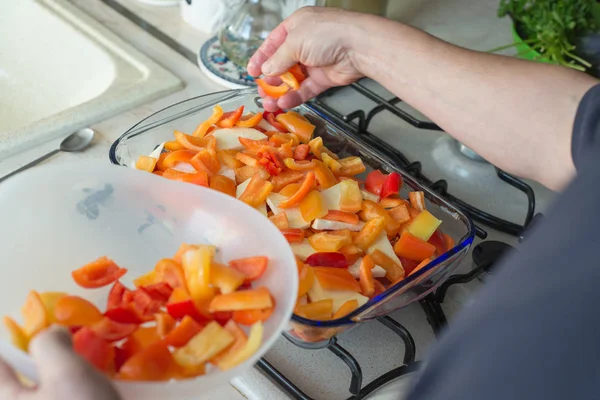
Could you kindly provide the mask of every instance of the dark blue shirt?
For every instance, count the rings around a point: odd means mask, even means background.
[[[488,281],[485,287],[450,325],[449,329],[433,349],[422,370],[410,396],[410,400],[551,400],[600,399],[600,85],[591,89],[584,97],[578,109],[573,133],[572,152],[578,174],[549,210],[543,220],[535,226],[517,252],[508,255],[495,269],[496,275]]]

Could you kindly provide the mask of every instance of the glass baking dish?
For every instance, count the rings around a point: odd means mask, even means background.
[[[308,103],[295,109],[316,125],[315,136],[321,136],[325,146],[342,157],[360,156],[368,170],[357,178],[362,179],[373,169],[380,169],[387,173],[395,171],[403,177],[402,197],[407,199],[408,191],[424,191],[427,209],[442,221],[441,230],[453,238],[455,246],[422,269],[392,286],[351,313],[339,319],[319,321],[309,320],[295,314],[290,322],[290,328],[285,334],[290,340],[299,344],[317,347],[326,345],[331,337],[361,322],[380,317],[420,299],[437,288],[454,271],[468,251],[474,238],[475,229],[472,221],[459,210],[437,194],[419,183],[388,158],[376,152],[362,141],[360,136],[343,128]],[[172,140],[174,130],[193,132],[197,125],[211,115],[213,106],[219,104],[227,112],[243,105],[246,111],[254,112],[261,111],[261,103],[255,88],[214,93],[189,99],[175,104],[153,114],[132,127],[111,145],[109,156],[111,163],[131,168],[140,155],[148,155],[162,142]]]

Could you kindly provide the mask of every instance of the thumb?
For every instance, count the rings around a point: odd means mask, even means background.
[[[285,41],[263,65],[262,70],[263,74],[269,76],[275,76],[280,75],[287,71],[297,63],[295,56],[294,56],[296,52],[293,45],[290,40]]]
[[[91,367],[86,362],[73,351],[71,337],[67,330],[62,327],[54,326],[37,335],[31,343],[29,350],[39,370],[40,382],[42,383],[58,379],[62,379],[70,373],[83,369],[86,370]]]

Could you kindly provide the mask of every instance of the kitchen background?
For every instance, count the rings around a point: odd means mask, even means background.
[[[0,4],[0,117],[0,176],[55,148],[65,134],[87,124],[97,132],[92,145],[81,153],[57,155],[45,162],[60,163],[78,158],[107,160],[110,144],[135,123],[166,106],[195,96],[228,89],[231,83],[205,73],[206,69],[199,67],[199,50],[216,32],[219,16],[195,14],[198,1],[124,0],[23,0]],[[316,106],[342,121],[351,120],[350,129],[368,131],[367,138],[395,158],[401,167],[431,184],[434,189],[470,211],[480,229],[475,244],[484,243],[467,256],[444,291],[391,314],[390,319],[366,323],[340,336],[333,347],[314,350],[301,348],[281,337],[260,366],[233,381],[231,388],[219,388],[206,398],[246,398],[263,400],[287,398],[344,399],[354,394],[365,396],[373,391],[373,399],[398,398],[410,382],[409,363],[422,359],[434,341],[439,328],[467,303],[484,281],[497,255],[509,245],[517,245],[522,228],[553,199],[553,193],[533,182],[523,182],[504,175],[438,130],[422,115],[399,101],[374,82],[366,81],[352,87],[340,89],[320,98]],[[379,14],[419,27],[436,36],[461,46],[484,51],[512,42],[511,21],[497,18],[498,0],[390,0],[358,1],[329,0],[320,2]],[[44,30],[33,36],[20,29],[25,19]],[[308,1],[284,0],[282,4],[284,15]],[[59,37],[58,21],[69,21],[72,30]],[[373,119],[360,121],[361,110],[367,115],[374,109]],[[61,79],[72,83],[53,93]],[[32,115],[25,115],[20,111],[26,104]],[[84,38],[80,44],[71,40],[78,35]],[[394,382],[382,388],[378,386],[390,380]],[[52,104],[61,104],[60,109],[50,109]],[[27,70],[36,59],[36,69]],[[204,0],[205,7],[214,0]],[[515,54],[513,48],[504,53]],[[347,351],[351,356],[339,357]],[[94,43],[86,48],[85,41]]]

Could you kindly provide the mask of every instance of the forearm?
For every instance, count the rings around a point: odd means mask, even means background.
[[[511,173],[536,180],[553,189],[560,189],[571,179],[575,172],[571,154],[571,138],[574,119],[579,102],[587,90],[598,82],[589,76],[569,69],[467,50],[454,46],[416,29],[375,17],[358,15],[355,26],[355,34],[351,36],[353,57],[359,70],[426,115],[457,139],[497,166]]]

